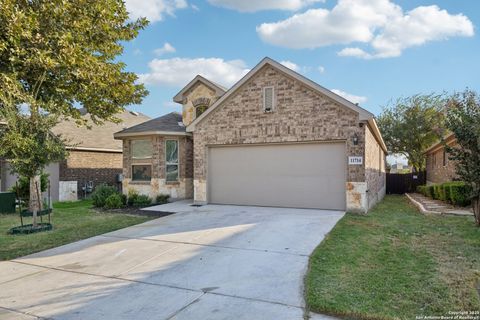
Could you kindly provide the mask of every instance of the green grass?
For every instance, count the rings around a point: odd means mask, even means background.
[[[18,214],[0,214],[0,260],[7,260],[33,253],[79,240],[126,227],[152,219],[152,217],[138,216],[97,212],[91,209],[92,205],[90,201],[78,201],[80,202],[60,203],[55,204],[52,216],[53,230],[34,234],[24,235],[8,235],[7,232],[12,227],[20,225],[20,219]],[[31,218],[26,218],[23,223],[31,223]],[[47,221],[48,217],[44,217],[44,221]]]
[[[414,319],[418,315],[446,315],[450,311],[471,311],[480,310],[479,288],[480,284],[480,229],[475,226],[473,217],[439,216],[427,216],[420,213],[402,196],[388,196],[367,215],[346,214],[311,256],[309,270],[305,279],[305,293],[308,308],[315,312],[341,316],[345,318],[378,319]]]

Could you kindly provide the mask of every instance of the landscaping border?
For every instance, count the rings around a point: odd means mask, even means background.
[[[468,216],[473,215],[473,212],[464,208],[459,208],[455,207],[449,208],[447,206],[443,209],[435,210],[428,208],[428,205],[426,205],[416,198],[415,195],[409,194],[405,194],[410,201],[412,203],[424,214],[449,215],[447,216]],[[439,200],[435,200],[433,201],[438,201],[442,202]]]
[[[439,215],[443,213],[439,212],[438,212],[427,210],[421,203],[417,201],[411,196],[407,193],[405,193],[406,197],[422,212],[420,213],[427,214],[435,214]]]

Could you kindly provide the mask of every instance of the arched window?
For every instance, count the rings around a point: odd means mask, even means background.
[[[197,118],[207,110],[208,106],[206,105],[200,105],[195,107],[195,118]]]

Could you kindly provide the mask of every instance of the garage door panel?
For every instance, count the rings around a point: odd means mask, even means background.
[[[208,183],[209,187],[209,202],[214,203],[248,205],[279,206],[289,207],[334,209],[345,210],[345,143],[316,143],[309,144],[273,145],[251,146],[219,147],[210,148],[209,153]]]

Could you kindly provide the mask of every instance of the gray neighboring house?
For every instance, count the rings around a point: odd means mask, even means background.
[[[118,175],[122,173],[122,143],[113,138],[113,134],[119,130],[142,123],[150,119],[149,117],[139,113],[126,110],[117,116],[122,123],[107,122],[101,126],[94,125],[91,121],[89,115],[82,109],[83,117],[88,121],[92,128],[78,127],[72,121],[64,120],[54,127],[53,133],[68,139],[73,147],[68,147],[69,155],[63,162],[50,164],[44,171],[48,173],[51,185],[51,195],[53,201],[74,201],[84,196],[82,189],[87,183],[92,182],[94,187],[102,183],[119,186]],[[7,191],[17,182],[17,176],[11,174],[9,170],[8,161],[0,159],[0,191]]]
[[[182,105],[182,114],[172,113],[116,133],[115,138],[123,141],[123,189],[125,193],[132,189],[152,197],[165,192],[173,198],[192,198],[199,205],[207,203],[328,209],[366,212],[385,195],[385,159],[387,151],[373,114],[273,60],[267,57],[228,90],[200,76],[196,77],[174,97],[174,101]]]

